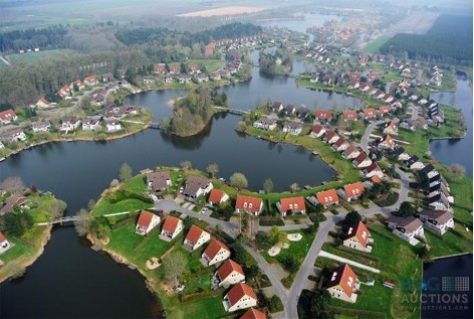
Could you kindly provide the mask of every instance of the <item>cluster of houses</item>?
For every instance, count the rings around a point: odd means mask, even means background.
[[[253,289],[245,283],[245,274],[241,265],[230,259],[231,253],[230,249],[223,243],[216,239],[212,239],[210,234],[196,225],[192,225],[185,236],[184,243],[184,247],[192,252],[210,242],[204,250],[201,257],[201,263],[206,267],[220,265],[212,278],[212,283],[213,287],[222,287],[227,288],[231,287],[223,300],[223,304],[226,311],[231,312],[256,306],[257,304],[257,297]],[[160,235],[160,239],[170,241],[177,237],[184,229],[183,221],[179,218],[169,215],[165,219],[163,223]],[[140,235],[148,235],[160,222],[160,217],[148,211],[141,211],[136,226],[136,233]]]
[[[395,157],[413,171],[418,171],[426,175],[429,180],[429,186],[427,198],[428,204],[431,209],[447,211],[451,209],[450,204],[454,203],[454,199],[450,194],[449,184],[439,171],[431,164],[426,165],[415,155],[411,156],[405,151],[403,147],[395,148],[393,152]]]
[[[13,194],[8,197],[5,201],[0,202],[0,216],[13,212],[15,207],[22,208],[28,207],[28,203],[27,198],[21,195]],[[10,243],[2,232],[0,232],[0,255],[8,250],[14,246]]]

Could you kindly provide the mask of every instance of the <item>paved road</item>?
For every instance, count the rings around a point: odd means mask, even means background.
[[[381,120],[372,123],[368,125],[363,136],[362,137],[360,143],[360,147],[361,147],[363,151],[367,152],[368,150],[368,146],[369,138],[372,132],[376,127],[376,126],[385,122],[386,121]]]

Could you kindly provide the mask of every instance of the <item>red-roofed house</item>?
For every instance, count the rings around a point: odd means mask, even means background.
[[[343,245],[347,247],[355,249],[366,252],[371,252],[372,248],[369,244],[373,243],[373,239],[371,237],[370,233],[365,224],[359,221],[359,223],[355,225],[350,226],[346,233],[343,241]]]
[[[371,177],[376,175],[380,178],[383,178],[384,174],[382,169],[374,162],[366,168],[364,169],[363,173],[366,178],[371,178]]]
[[[150,212],[146,211],[141,211],[140,215],[137,222],[136,229],[136,233],[140,235],[146,235],[154,228],[160,223],[160,217]]]
[[[240,319],[266,319],[266,315],[262,312],[253,308],[251,308],[240,317]]]
[[[35,105],[36,107],[41,108],[47,108],[51,107],[51,103],[43,97],[38,100],[38,101]]]
[[[323,127],[323,126],[319,124],[315,124],[312,129],[309,136],[314,138],[318,138],[322,136],[322,135],[326,133],[326,131]]]
[[[322,205],[326,208],[331,205],[338,204],[339,204],[339,198],[335,189],[332,189],[324,191],[316,193],[317,204],[318,203]]]
[[[283,218],[284,217],[288,214],[287,213],[291,212],[291,214],[305,214],[306,210],[304,198],[302,197],[293,197],[289,198],[283,198],[278,201],[276,205],[280,212]]]
[[[235,284],[245,281],[245,274],[241,266],[237,263],[230,259],[226,261],[221,265],[215,275],[216,280],[219,281],[219,286],[228,287]]]
[[[383,132],[385,134],[398,135],[398,128],[397,124],[393,121],[391,121],[386,123]]]
[[[372,160],[369,158],[365,152],[360,152],[360,153],[352,162],[352,164],[356,166],[358,168],[362,168],[367,167],[372,164]]]
[[[181,72],[181,68],[179,64],[171,64],[173,65],[169,65],[169,74],[180,74]]]
[[[162,229],[160,237],[165,240],[171,240],[175,238],[183,229],[183,224],[182,220],[176,217],[169,215],[165,218]]]
[[[58,96],[63,99],[70,98],[70,95],[71,89],[68,85],[64,85],[64,86],[60,88],[56,94]]]
[[[345,110],[342,112],[344,121],[352,121],[357,120],[357,112],[354,110]]]
[[[4,233],[0,232],[0,254],[2,254],[7,251],[7,250],[11,248],[11,246],[7,239],[6,238],[3,234]]]
[[[315,113],[315,118],[321,120],[331,120],[332,116],[332,112],[329,110],[316,110]]]
[[[379,109],[380,115],[383,116],[389,114],[391,110],[390,106],[384,105],[386,106],[380,106]]]
[[[377,148],[388,149],[392,149],[395,147],[395,143],[394,141],[389,134],[386,134],[375,141]]]
[[[208,246],[207,246],[202,255],[202,259],[207,263],[207,267],[223,261],[229,258],[231,253],[229,249],[226,245],[219,241],[215,239],[214,238]]]
[[[239,283],[231,288],[224,298],[224,307],[226,311],[231,312],[242,309],[253,307],[257,305],[257,297],[255,293],[251,287],[243,283]]]
[[[84,79],[83,83],[86,85],[90,86],[97,85],[99,82],[96,76],[92,75],[93,76],[89,76]]]
[[[208,201],[210,205],[218,205],[225,202],[229,199],[229,196],[223,191],[222,190],[213,188],[211,191]]]
[[[338,192],[339,195],[349,202],[352,200],[357,200],[362,195],[364,191],[364,187],[362,183],[363,182],[358,182],[354,183],[345,185],[343,189],[339,189]]]
[[[200,73],[200,69],[198,65],[194,64],[190,64],[189,66],[188,64],[188,71],[190,74],[199,73]]]
[[[158,74],[164,74],[166,73],[166,69],[164,64],[157,64],[159,65],[154,65],[153,72],[153,73]]]
[[[374,118],[377,116],[376,112],[374,108],[366,108],[364,109],[363,110],[363,114],[365,119],[369,119]]]
[[[199,227],[195,225],[192,225],[188,232],[184,241],[184,244],[190,248],[191,250],[195,250],[200,247],[211,239],[210,234]]]
[[[360,153],[360,151],[358,147],[354,144],[350,144],[346,149],[346,150],[343,151],[342,156],[347,159],[352,159],[357,157]]]
[[[258,216],[261,212],[263,208],[263,202],[261,198],[242,195],[238,194],[236,200],[235,211],[238,213],[244,212],[252,214],[256,216]]]
[[[357,294],[355,293],[358,289],[360,287],[360,283],[356,275],[349,265],[346,265],[335,268],[326,286],[328,291],[332,297],[348,302],[355,303],[357,299]]]
[[[0,122],[3,124],[8,124],[12,122],[17,120],[17,116],[15,112],[11,109],[10,109],[0,112]]]
[[[333,150],[336,151],[343,151],[349,147],[350,143],[343,138],[341,136],[332,146]]]
[[[326,133],[323,139],[323,141],[329,144],[332,144],[336,142],[339,138],[339,137],[335,132],[331,130]]]

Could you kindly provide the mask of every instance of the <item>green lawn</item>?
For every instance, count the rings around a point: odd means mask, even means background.
[[[194,59],[192,60],[188,60],[187,62],[188,66],[190,64],[204,65],[206,68],[206,73],[211,73],[216,71],[221,67],[222,63],[222,61],[218,59],[202,59],[196,60],[198,59]]]
[[[47,58],[59,56],[64,56],[64,57],[69,55],[73,52],[72,50],[64,49],[57,49],[55,50],[48,50],[37,52],[33,52],[21,54],[20,53],[9,55],[5,58],[8,60],[13,64],[21,62],[37,61],[40,60]]]
[[[229,314],[226,312],[222,303],[223,299],[223,296],[216,296],[214,297],[210,297],[188,302],[184,303],[180,303],[175,306],[171,308],[167,309],[167,318],[174,319],[185,319],[190,318],[209,319],[213,319],[223,317]]]
[[[369,43],[363,48],[363,52],[370,53],[374,53],[378,52],[381,47],[391,38],[387,36],[382,36]]]
[[[426,230],[425,231],[425,236],[429,245],[431,246],[431,250],[433,257],[437,257],[444,256],[466,252],[467,251],[472,252],[472,232],[466,232],[465,227],[455,223],[455,230],[465,237],[461,237],[454,233],[450,231],[446,232],[442,237],[440,237]]]

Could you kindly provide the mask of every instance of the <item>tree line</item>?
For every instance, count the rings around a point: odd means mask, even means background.
[[[391,54],[401,56],[405,51],[410,59],[426,59],[430,61],[442,63],[453,63],[465,65],[472,65],[473,45],[472,16],[464,16],[442,15],[435,21],[433,26],[425,35],[403,34],[398,34],[393,37],[380,48],[380,52],[384,54]]]
[[[173,45],[179,42],[185,46],[191,47],[194,43],[207,43],[212,40],[217,40],[227,38],[239,38],[243,36],[252,36],[262,32],[262,27],[247,23],[232,23],[213,28],[215,29],[206,30],[195,33],[187,31],[182,32],[165,28],[137,28],[120,30],[115,33],[117,39],[128,46],[153,42],[157,42],[164,46],[169,45]]]
[[[66,37],[67,31],[66,27],[60,25],[57,25],[39,29],[35,28],[20,30],[16,30],[0,33],[0,50],[7,53],[12,52],[17,52],[20,50],[24,50],[37,48],[43,49],[62,48],[66,47],[67,38]]]

